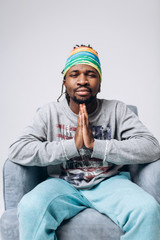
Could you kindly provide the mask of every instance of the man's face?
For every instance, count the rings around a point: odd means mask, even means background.
[[[76,65],[70,68],[67,73],[64,82],[65,87],[67,92],[70,97],[70,101],[74,100],[73,101],[79,104],[84,103],[89,103],[93,101],[93,99],[95,99],[97,94],[100,90],[100,78],[98,73],[96,69],[88,65],[82,64],[78,64],[80,65]]]

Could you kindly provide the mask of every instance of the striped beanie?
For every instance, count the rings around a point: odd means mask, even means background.
[[[64,78],[67,72],[72,66],[80,64],[85,64],[90,66],[96,69],[99,74],[100,78],[100,83],[102,80],[102,76],[101,67],[99,59],[98,54],[95,50],[88,46],[79,46],[75,48],[70,52],[70,53],[66,62],[65,68],[64,68],[63,72],[63,76]]]

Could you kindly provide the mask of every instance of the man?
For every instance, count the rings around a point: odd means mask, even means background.
[[[23,165],[31,166],[35,165],[40,166],[48,166],[48,172],[51,177],[24,196],[19,205],[20,240],[42,240],[56,239],[55,231],[64,219],[69,219],[87,207],[93,208],[110,217],[125,233],[121,238],[124,240],[158,240],[160,235],[160,206],[151,196],[129,180],[129,176],[121,172],[121,167],[127,164],[146,163],[157,160],[160,156],[160,148],[158,142],[139,120],[137,116],[127,108],[125,104],[119,101],[98,99],[97,95],[100,90],[102,78],[100,63],[97,52],[89,46],[78,46],[71,51],[67,60],[63,74],[63,85],[66,89],[66,97],[63,101],[50,103],[41,108],[36,114],[31,124],[24,130],[23,134],[10,148],[9,158],[13,161]],[[54,166],[60,164],[61,167],[58,175],[54,173]]]

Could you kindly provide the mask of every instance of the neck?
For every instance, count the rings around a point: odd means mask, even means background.
[[[86,108],[88,113],[89,114],[95,111],[95,110],[97,106],[97,99],[96,98],[90,103],[86,104]],[[71,99],[70,100],[68,103],[72,111],[76,114],[80,113],[79,112],[79,108],[80,104],[78,103],[77,103]]]

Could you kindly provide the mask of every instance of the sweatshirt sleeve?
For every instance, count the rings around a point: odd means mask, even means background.
[[[48,136],[50,130],[47,125],[47,117],[44,112],[40,109],[36,114],[33,120],[29,126],[25,128],[21,135],[9,148],[9,159],[14,162],[18,163],[22,165],[31,166],[44,166],[60,164],[61,163],[79,155],[75,145],[74,138],[73,139],[57,141],[51,141]]]
[[[139,164],[152,162],[158,160],[160,157],[160,147],[158,142],[155,138],[147,129],[141,122],[137,116],[122,102],[118,102],[115,112],[116,122],[116,135],[115,139],[107,140],[101,140],[95,139],[94,150],[93,148],[92,157],[96,157],[101,159],[105,162],[112,163],[118,165],[135,164]]]

